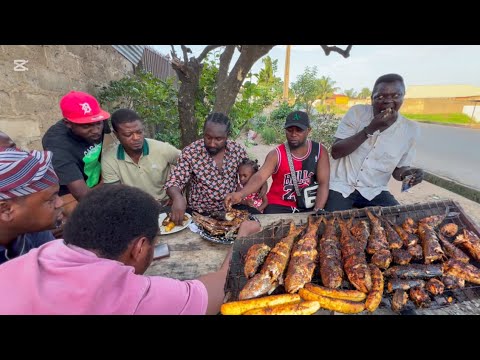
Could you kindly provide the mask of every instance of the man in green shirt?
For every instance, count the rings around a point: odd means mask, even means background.
[[[119,109],[112,114],[111,120],[114,133],[121,144],[111,146],[104,154],[102,161],[102,177],[105,184],[112,184],[119,183],[139,188],[151,195],[163,205],[167,205],[169,198],[164,189],[164,185],[170,170],[171,165],[175,165],[181,152],[170,144],[144,137],[144,125],[139,115],[131,109]]]

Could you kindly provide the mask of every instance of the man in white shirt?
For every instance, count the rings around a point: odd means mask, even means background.
[[[335,135],[336,139],[331,152],[332,157],[329,198],[325,207],[326,212],[371,206],[392,206],[400,204],[388,190],[388,183],[391,176],[400,182],[410,175],[409,182],[411,186],[418,184],[423,180],[423,173],[421,169],[411,167],[416,152],[415,148],[419,135],[419,125],[405,118],[398,112],[403,103],[405,92],[405,86],[402,76],[395,74],[387,74],[378,78],[374,85],[371,98],[372,105],[356,105],[350,108],[340,123]]]

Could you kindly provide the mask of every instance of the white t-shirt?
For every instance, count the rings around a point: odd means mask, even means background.
[[[388,191],[388,183],[396,167],[411,166],[416,153],[415,146],[421,131],[417,123],[409,120],[399,114],[395,123],[381,133],[377,131],[349,155],[338,159],[331,162],[330,189],[341,193],[346,198],[357,189],[366,200],[371,200],[384,191]],[[369,105],[356,105],[351,107],[339,124],[335,137],[340,139],[344,139],[355,135],[371,122],[373,118],[373,107]]]

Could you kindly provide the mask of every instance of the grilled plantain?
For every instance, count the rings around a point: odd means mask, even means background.
[[[279,305],[273,307],[269,307],[259,308],[247,311],[242,315],[312,315],[320,309],[320,304],[316,301],[306,301],[298,303],[291,303]]]
[[[296,294],[282,294],[280,295],[276,295],[268,296],[260,298],[224,303],[221,307],[221,313],[224,315],[239,315],[244,313],[250,310],[265,307],[273,307],[273,306],[291,303],[297,303],[301,301],[300,295]]]
[[[365,308],[365,304],[361,302],[355,302],[346,300],[336,299],[325,297],[314,293],[304,288],[299,290],[299,294],[304,300],[309,301],[318,301],[321,308],[338,312],[343,313],[350,314],[362,312]]]

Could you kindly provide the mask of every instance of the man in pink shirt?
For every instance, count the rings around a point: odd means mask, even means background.
[[[227,256],[219,271],[202,276],[195,280],[182,281],[158,276],[142,276],[153,260],[154,238],[158,231],[159,206],[153,197],[139,189],[123,185],[110,185],[91,190],[75,209],[65,226],[63,240],[55,240],[31,251],[26,255],[10,261],[0,267],[0,281],[2,288],[0,295],[0,314],[7,314],[214,314],[218,313],[224,297],[224,285],[231,252]]]

